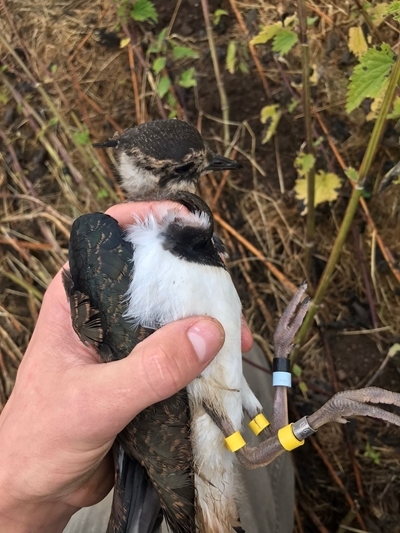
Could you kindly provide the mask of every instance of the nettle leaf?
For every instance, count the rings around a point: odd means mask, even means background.
[[[263,144],[267,143],[272,137],[275,133],[282,114],[278,104],[262,107],[260,114],[260,122],[266,125],[265,133],[261,143]]]
[[[252,45],[263,44],[274,38],[277,33],[282,29],[282,22],[278,22],[268,26],[264,26],[258,35],[255,36],[250,42]]]
[[[153,3],[149,0],[136,0],[132,7],[131,12],[131,17],[136,21],[140,22],[151,21],[155,23],[157,22],[158,18],[157,12]]]
[[[389,15],[393,16],[393,19],[397,21],[399,21],[400,19],[400,1],[393,1],[389,6],[386,11],[386,14]]]
[[[163,70],[166,64],[166,58],[164,57],[158,57],[153,63],[152,67],[153,71],[157,74],[159,74],[161,70]]]
[[[230,74],[234,74],[235,71],[236,55],[237,46],[236,41],[232,40],[228,43],[226,58],[226,67],[228,71]]]
[[[288,53],[298,41],[298,35],[290,29],[282,28],[275,36],[273,42],[272,50],[280,54],[280,55],[284,55]]]
[[[181,46],[175,46],[174,44],[173,49],[173,58],[174,60],[178,60],[184,58],[191,58],[196,59],[200,56],[199,55],[196,51],[189,47]]]
[[[349,50],[358,58],[362,57],[368,50],[368,45],[365,39],[362,27],[354,27],[349,29],[349,33],[348,46]]]
[[[170,78],[167,76],[162,76],[159,81],[157,87],[157,91],[160,97],[161,98],[162,98],[166,95],[170,88],[171,84]]]
[[[296,169],[299,175],[303,177],[307,175],[307,174],[315,165],[315,159],[314,155],[309,153],[299,152],[294,162],[294,166]]]
[[[197,81],[195,77],[195,69],[192,67],[182,72],[179,78],[178,83],[181,87],[188,89],[188,88],[193,87],[197,85]]]
[[[377,27],[385,20],[388,6],[388,3],[384,2],[377,4],[374,6],[372,6],[368,9],[367,10],[369,14],[374,25]]]
[[[394,54],[389,45],[384,43],[379,47],[375,47],[371,48],[360,58],[359,63],[354,69],[352,76],[350,78],[347,96],[346,111],[349,113],[358,107],[365,98],[376,98],[384,89],[387,83],[394,61]]]
[[[316,206],[325,202],[331,202],[337,199],[338,195],[338,191],[341,186],[341,180],[336,174],[319,170],[315,177],[315,192],[314,205]],[[304,205],[304,208],[300,215],[305,215],[307,211],[308,200],[307,195],[307,180],[303,178],[297,178],[296,180],[294,189],[297,200],[302,201]]]

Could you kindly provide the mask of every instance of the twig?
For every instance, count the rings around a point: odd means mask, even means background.
[[[221,77],[218,60],[216,52],[212,29],[210,21],[209,12],[208,0],[201,0],[201,2],[207,35],[214,71],[221,104],[221,110],[223,119],[224,141],[226,147],[230,141],[229,122],[229,107],[224,85]]]
[[[3,275],[7,277],[16,284],[18,285],[41,301],[43,300],[43,294],[30,284],[26,281],[18,276],[11,273],[7,271],[2,268],[0,270]]]
[[[256,248],[246,239],[241,235],[231,226],[223,219],[217,214],[214,214],[214,217],[217,222],[240,242],[254,255],[264,263],[264,264],[277,279],[283,284],[290,294],[295,294],[297,290],[297,287],[285,277],[283,273],[262,255],[260,251]]]

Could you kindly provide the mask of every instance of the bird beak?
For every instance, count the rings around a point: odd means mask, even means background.
[[[220,155],[214,154],[212,159],[210,163],[206,166],[205,171],[212,171],[229,170],[233,170],[242,168],[242,164],[238,162],[225,157]]]

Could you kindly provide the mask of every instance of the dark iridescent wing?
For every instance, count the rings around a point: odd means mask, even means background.
[[[133,533],[134,517],[146,518],[148,526],[140,525],[139,533],[153,532],[152,523],[157,527],[158,510],[160,505],[173,533],[195,533],[194,508],[194,485],[192,471],[192,453],[190,441],[190,415],[186,390],[182,390],[171,398],[148,408],[138,415],[118,437],[125,454],[117,466],[117,478],[113,514],[108,532],[119,533]],[[105,214],[96,213],[79,217],[72,226],[69,253],[70,272],[65,271],[63,277],[65,288],[70,301],[73,326],[82,342],[95,346],[103,361],[108,362],[126,357],[137,344],[153,331],[145,328],[135,328],[123,315],[127,305],[125,295],[132,279],[133,267],[133,247],[124,240],[123,232],[116,220]],[[142,513],[143,497],[134,490],[145,490],[153,504]],[[148,478],[156,490],[160,502],[151,493]],[[126,485],[133,479],[134,489]],[[132,489],[132,497],[127,496]]]

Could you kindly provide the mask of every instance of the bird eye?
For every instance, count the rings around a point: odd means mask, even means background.
[[[189,171],[194,167],[194,163],[192,162],[181,166],[179,166],[175,168],[175,172],[180,173],[178,174],[183,174]]]

